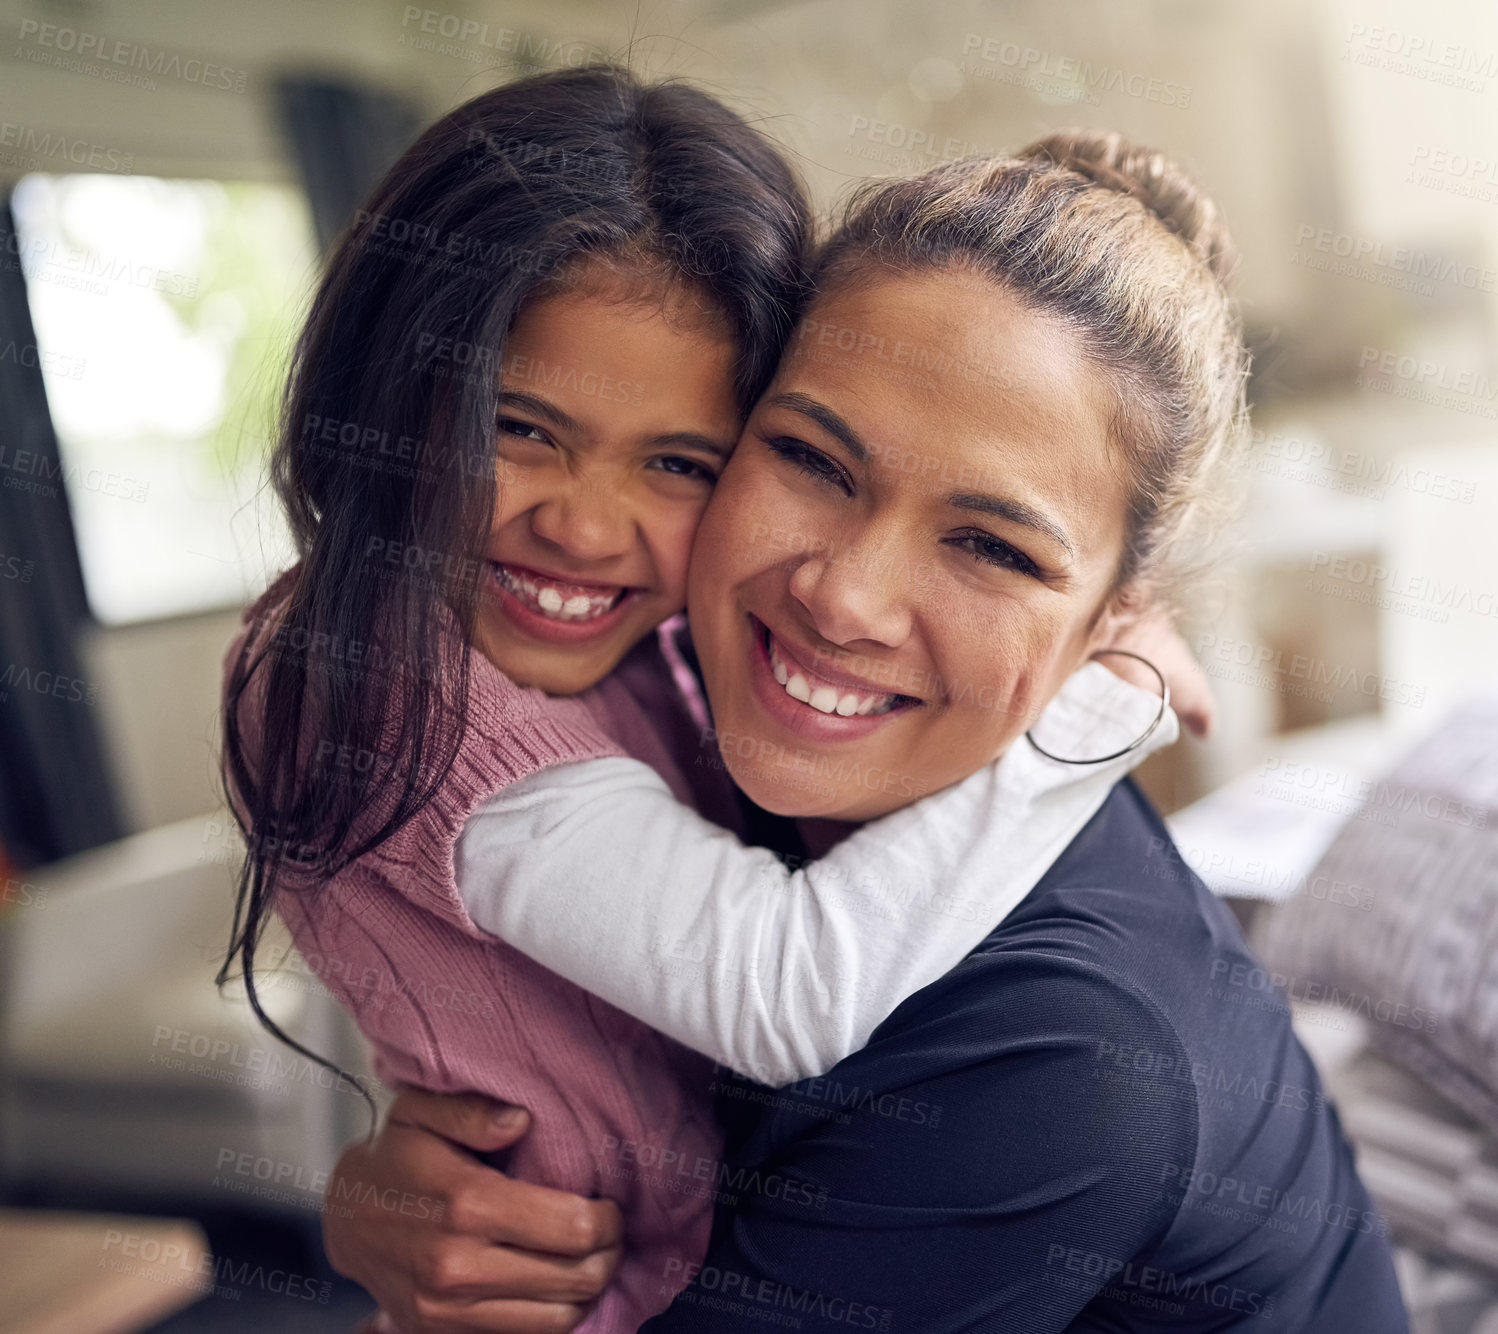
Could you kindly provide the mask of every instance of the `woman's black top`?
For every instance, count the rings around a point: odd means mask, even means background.
[[[649,1334],[782,1328],[809,1331],[1325,1331],[1329,1334],[1403,1334],[1407,1328],[1383,1221],[1374,1211],[1312,1064],[1229,912],[1184,865],[1157,815],[1131,782],[1122,783],[1027,898],[956,969],[902,1003],[861,1049],[824,1076],[774,1091],[723,1073],[716,1090],[731,1135],[720,1171],[710,1251],[700,1268],[673,1261],[662,1281],[693,1277],[668,1311],[642,1327]]]

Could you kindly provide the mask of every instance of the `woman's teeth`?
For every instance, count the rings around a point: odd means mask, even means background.
[[[625,590],[619,589],[611,593],[593,593],[575,586],[517,571],[496,562],[497,577],[508,592],[532,610],[550,619],[562,621],[578,621],[594,619],[609,611],[619,602]]]
[[[825,714],[835,713],[841,716],[880,714],[890,711],[898,701],[899,696],[895,694],[862,695],[839,690],[831,686],[818,684],[814,687],[802,672],[789,668],[779,653],[773,634],[768,641],[769,656],[774,678],[790,697]]]

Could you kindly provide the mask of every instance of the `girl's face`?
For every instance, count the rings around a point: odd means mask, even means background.
[[[700,527],[689,585],[689,612],[722,753],[735,780],[759,804],[780,814],[870,819],[974,773],[1021,735],[1068,676],[1115,628],[1106,612],[1125,537],[1128,485],[1109,439],[1114,400],[1069,331],[984,279],[944,271],[882,277],[820,301],[804,322],[771,387],[753,412]]]
[[[699,519],[741,424],[732,389],[734,344],[686,292],[643,303],[636,288],[595,267],[567,289],[526,304],[506,344],[501,379],[496,508],[490,535],[478,630],[478,647],[512,679],[560,695],[584,690],[609,673],[633,645],[684,604],[687,558]]]

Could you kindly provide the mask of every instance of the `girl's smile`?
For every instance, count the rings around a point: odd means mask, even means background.
[[[497,561],[489,561],[490,589],[506,616],[524,632],[536,638],[558,643],[576,644],[612,633],[627,612],[629,600],[649,590],[613,584],[583,583],[530,567]]]

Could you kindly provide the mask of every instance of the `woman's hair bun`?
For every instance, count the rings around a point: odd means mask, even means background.
[[[1026,147],[1017,155],[1021,160],[1047,161],[1088,178],[1096,184],[1134,197],[1155,215],[1166,228],[1183,239],[1221,281],[1228,278],[1236,262],[1236,253],[1221,213],[1217,206],[1173,160],[1157,150],[1134,144],[1118,133],[1078,129],[1056,132]]]

